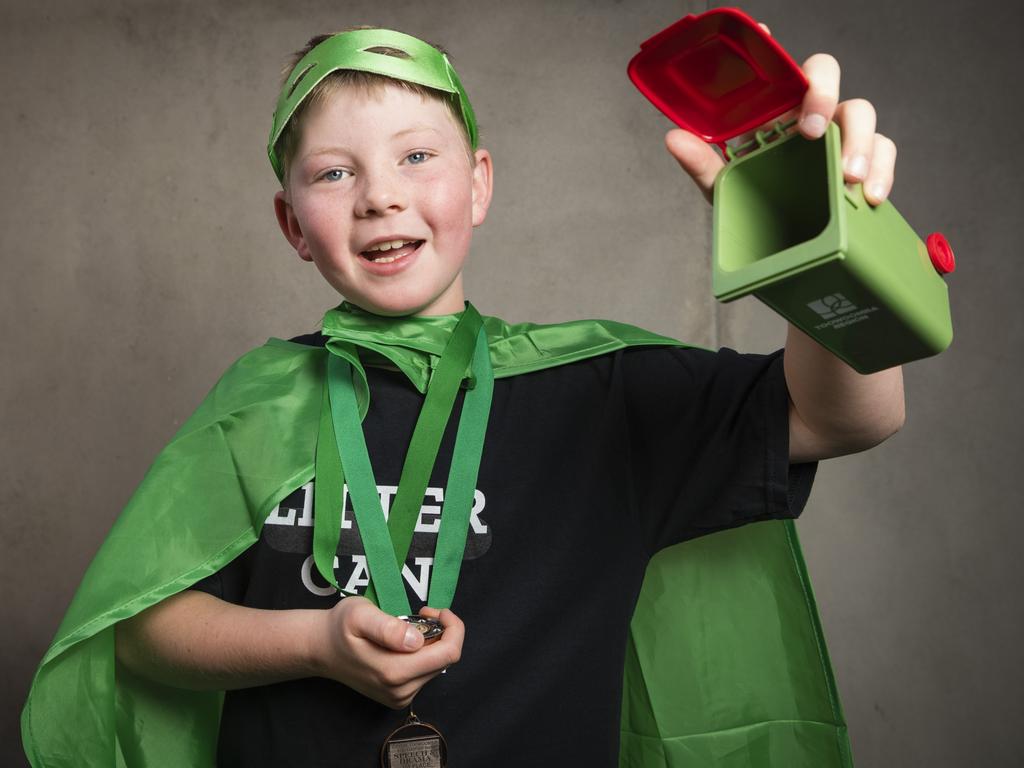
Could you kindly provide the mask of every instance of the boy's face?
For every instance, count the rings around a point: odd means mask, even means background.
[[[473,228],[484,221],[492,191],[491,159],[486,150],[477,150],[472,164],[459,127],[445,105],[398,87],[386,86],[378,93],[368,95],[351,88],[342,88],[305,118],[302,137],[288,173],[286,190],[275,195],[275,211],[284,234],[303,260],[314,262],[326,280],[352,303],[368,311],[383,315],[459,313],[464,308],[461,271],[469,249]],[[369,250],[389,241],[404,241],[400,249]]]

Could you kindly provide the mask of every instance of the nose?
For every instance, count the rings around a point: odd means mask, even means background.
[[[407,205],[406,195],[399,175],[393,171],[382,169],[364,172],[360,177],[359,194],[355,208],[356,215],[361,218],[398,212],[405,209]]]

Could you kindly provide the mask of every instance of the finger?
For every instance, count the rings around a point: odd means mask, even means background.
[[[444,632],[438,640],[417,653],[415,658],[423,663],[422,669],[424,673],[432,672],[437,674],[460,661],[465,634],[465,625],[458,616],[448,609],[438,610],[426,608],[420,612],[428,611],[444,625]]]
[[[382,662],[387,665],[388,671],[383,681],[387,685],[395,687],[423,678],[429,678],[437,675],[447,668],[458,662],[461,657],[461,638],[456,631],[449,635],[447,629],[441,638],[432,644],[423,646],[416,653],[393,656]]]
[[[435,678],[447,672],[452,665],[447,664],[443,666],[428,670],[422,674],[410,680],[409,686],[418,690]]]
[[[445,641],[439,640],[433,644],[424,646],[414,653],[396,653],[374,645],[370,646],[366,657],[369,666],[379,670],[379,683],[393,691],[416,680],[438,674],[457,660],[460,653],[460,647],[454,647],[451,640]]]
[[[840,68],[835,58],[827,54],[819,53],[812,56],[805,61],[802,69],[809,82],[809,86],[802,103],[799,130],[805,137],[814,139],[822,136],[832,118],[838,103],[840,78]]]
[[[384,649],[402,652],[411,652],[420,649],[423,644],[422,634],[414,627],[402,620],[385,613],[368,601],[362,599],[363,603],[353,606],[350,627],[352,634],[367,640]],[[349,600],[362,598],[345,598]]]
[[[437,609],[425,606],[419,610],[420,615],[440,620],[445,631],[440,638],[446,638],[453,646],[454,656],[448,661],[447,665],[456,663],[461,655],[461,650],[465,635],[465,626],[461,619],[449,609]]]
[[[434,672],[412,674],[406,665],[406,660],[416,657],[403,655],[391,658],[401,660],[394,662],[391,666],[382,668],[378,680],[379,687],[370,687],[371,697],[387,706],[398,709],[406,707],[419,690],[438,673]]]
[[[403,709],[409,706],[420,690],[429,682],[441,674],[442,670],[438,670],[413,679],[406,683],[396,688],[393,692],[393,701],[388,704],[395,709]]]
[[[445,634],[457,644],[457,652],[460,657],[461,654],[461,648],[464,641],[465,633],[465,626],[461,619],[449,609],[442,609],[437,617],[445,628]],[[455,663],[459,660],[457,656],[449,663]]]
[[[673,129],[667,133],[665,139],[666,147],[682,168],[693,180],[709,202],[713,195],[714,181],[724,164],[720,156],[707,144],[697,136],[681,129]]]
[[[872,104],[864,99],[850,99],[839,104],[836,113],[836,120],[839,125],[842,138],[842,156],[845,180],[849,182],[861,182],[867,177],[872,161],[872,154],[875,146],[876,112]]]
[[[872,205],[877,205],[885,200],[890,193],[894,180],[894,170],[897,152],[896,144],[887,137],[876,133],[871,165],[864,184],[864,192],[866,200]]]

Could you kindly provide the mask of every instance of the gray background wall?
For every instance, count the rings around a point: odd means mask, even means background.
[[[21,765],[17,718],[33,672],[87,563],[153,457],[232,359],[269,337],[310,331],[336,298],[286,247],[269,205],[276,185],[263,153],[281,60],[313,33],[355,23],[391,24],[450,46],[481,120],[484,143],[496,156],[496,198],[467,270],[469,295],[484,311],[514,320],[550,321],[588,316],[614,317],[706,345],[765,351],[783,343],[783,324],[752,300],[718,307],[709,296],[710,211],[661,146],[668,123],[632,88],[623,71],[640,42],[704,1],[499,3],[495,0],[383,3],[45,0],[3,5],[0,45],[2,179],[0,185],[0,257],[2,261],[0,421],[0,589],[9,627],[0,638],[0,765]],[[949,279],[957,338],[948,353],[906,368],[909,421],[901,433],[873,452],[824,463],[801,527],[859,766],[1019,765],[1022,672],[1018,545],[1022,537],[1020,350],[1024,329],[1017,293],[1024,272],[1014,227],[1022,207],[1018,39],[1024,16],[1019,4],[867,0],[856,3],[748,0],[744,8],[767,23],[797,60],[826,49],[844,66],[844,95],[869,97],[900,149],[894,202],[920,234],[941,228],[955,245],[961,268]]]

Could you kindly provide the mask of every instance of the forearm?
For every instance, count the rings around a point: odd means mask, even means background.
[[[268,684],[317,674],[317,653],[315,645],[323,626],[325,612],[317,610],[261,610],[235,605],[198,591],[187,591],[167,599],[116,627],[117,660],[137,674],[169,685],[196,690],[224,690]]]
[[[798,447],[790,453],[794,460],[807,460],[841,455],[864,450],[878,444],[900,429],[905,419],[905,410],[902,369],[897,367],[866,375],[860,374],[794,326],[789,325],[784,359],[786,380],[792,402],[791,417],[791,443]]]

